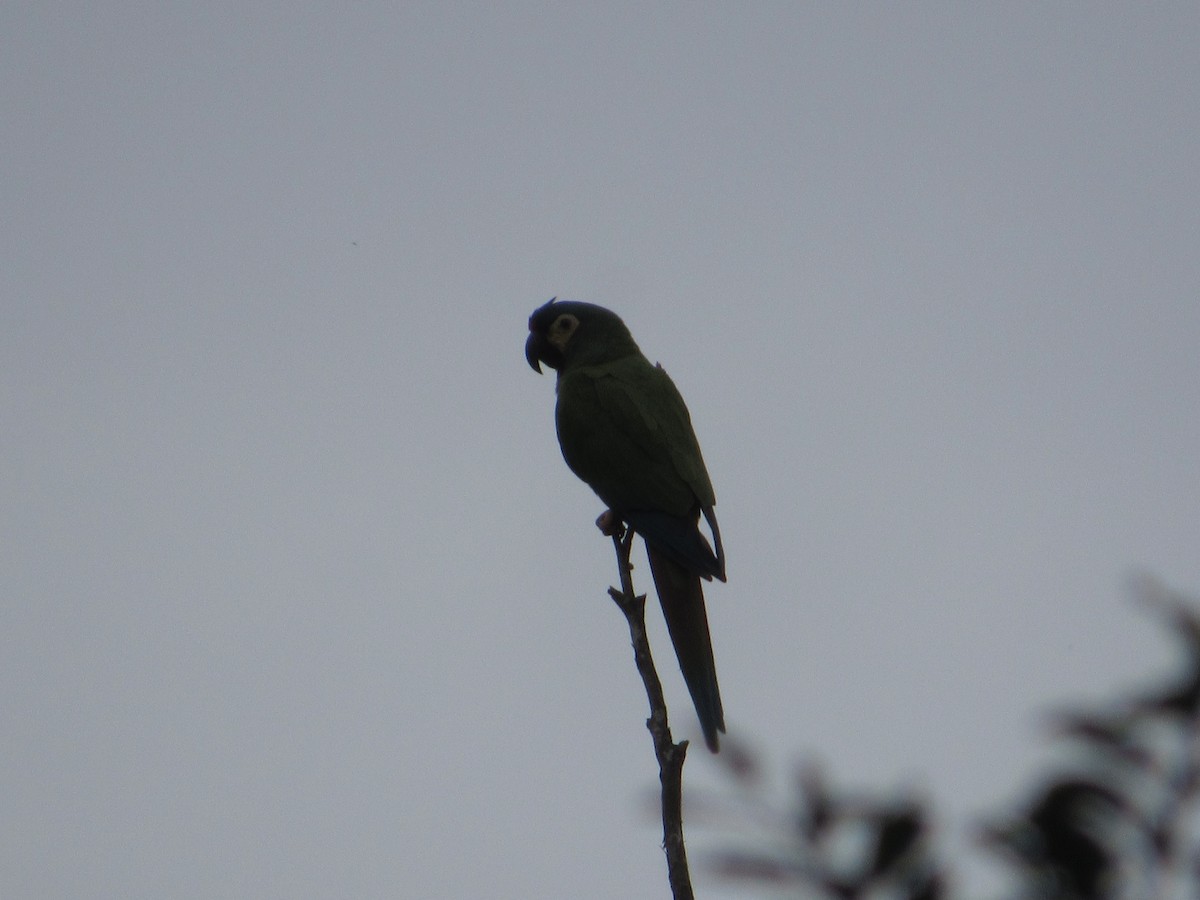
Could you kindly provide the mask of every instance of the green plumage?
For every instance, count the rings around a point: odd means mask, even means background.
[[[542,362],[558,370],[556,420],[559,442],[566,463],[617,516],[645,539],[653,574],[675,648],[710,748],[717,751],[717,732],[725,730],[700,579],[724,578],[724,558],[713,507],[716,499],[684,401],[666,372],[643,356],[623,322],[614,313],[592,304],[552,301],[533,313],[525,355],[538,372]],[[697,528],[702,512],[712,530],[715,552]]]
[[[715,499],[684,402],[667,373],[637,353],[604,364],[574,368],[560,376],[557,389],[556,425],[563,455],[571,469],[613,509],[649,508],[684,517],[698,504],[713,506]]]

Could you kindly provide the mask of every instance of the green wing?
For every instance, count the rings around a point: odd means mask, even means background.
[[[712,507],[715,497],[684,401],[666,372],[637,354],[605,364],[579,368],[560,378],[556,421],[561,448],[569,467],[615,511],[648,510],[681,517],[692,515],[698,507]]]

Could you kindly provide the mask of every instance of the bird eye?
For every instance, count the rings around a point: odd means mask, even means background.
[[[553,327],[559,331],[566,331],[570,329],[572,325],[572,320],[570,316],[565,315],[559,317],[555,322]]]

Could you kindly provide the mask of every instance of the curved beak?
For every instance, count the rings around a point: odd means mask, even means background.
[[[542,371],[539,361],[542,355],[544,347],[546,343],[544,337],[535,332],[531,332],[525,344],[525,356],[531,368],[540,375]]]

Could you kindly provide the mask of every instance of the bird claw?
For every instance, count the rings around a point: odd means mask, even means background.
[[[623,538],[625,533],[625,525],[615,513],[611,510],[605,510],[597,519],[595,524],[605,536],[615,537],[619,540]]]

